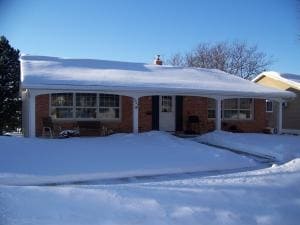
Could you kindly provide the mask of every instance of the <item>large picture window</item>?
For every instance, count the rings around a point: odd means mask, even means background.
[[[248,120],[252,119],[253,115],[253,99],[251,98],[241,98],[239,99],[225,99],[223,102],[223,117],[224,119],[235,120]]]
[[[89,93],[57,93],[55,94],[51,94],[50,98],[51,100],[51,117],[55,119],[93,119],[120,119],[120,96],[118,95],[105,94]]]
[[[226,99],[222,101],[222,118],[226,120],[249,120],[253,119],[253,99],[251,98],[242,98],[240,99]],[[214,99],[208,99],[208,118],[210,119],[214,119],[215,117],[215,106],[216,104]]]

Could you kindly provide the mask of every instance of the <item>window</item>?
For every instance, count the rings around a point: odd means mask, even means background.
[[[273,102],[269,100],[266,100],[266,112],[273,112]]]
[[[222,101],[222,118],[230,120],[248,120],[252,119],[253,111],[253,99],[249,98],[243,98],[239,99],[227,99]],[[216,103],[214,99],[208,98],[208,119],[214,119],[216,115],[215,116],[215,111]]]
[[[172,112],[172,96],[162,96],[161,99],[161,112]]]
[[[216,103],[215,99],[209,98],[207,99],[208,103],[208,119],[214,119],[215,117],[215,111]]]
[[[97,116],[97,94],[85,93],[76,93],[76,118],[96,118]]]
[[[51,97],[51,116],[54,118],[72,118],[73,116],[73,94],[71,93],[58,93],[56,94],[52,94]]]
[[[223,102],[223,115],[224,119],[237,120],[248,120],[252,119],[253,99],[249,98],[243,98],[239,99],[225,99]]]
[[[116,119],[120,119],[120,99],[119,95],[102,94],[92,93],[58,93],[54,94],[51,94],[50,98],[51,104],[51,112],[50,114],[52,118],[57,119]]]
[[[119,99],[119,95],[103,94],[99,94],[99,118],[108,119],[117,119],[120,117],[119,114],[120,108]]]

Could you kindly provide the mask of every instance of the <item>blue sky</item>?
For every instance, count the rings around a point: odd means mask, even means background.
[[[161,54],[164,59],[177,52],[185,52],[191,49],[201,42],[210,42],[239,40],[246,41],[250,44],[257,44],[260,50],[273,57],[274,63],[270,68],[281,72],[287,72],[300,74],[300,7],[296,0],[181,0],[61,0],[0,0],[0,35],[5,35],[14,47],[20,49],[22,53],[81,58],[92,58],[142,62],[151,62],[156,54]]]

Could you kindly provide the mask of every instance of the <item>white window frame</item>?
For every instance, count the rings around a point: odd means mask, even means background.
[[[237,104],[238,108],[234,109],[224,109],[225,100],[222,101],[222,119],[225,121],[232,121],[230,120],[237,121],[248,121],[253,120],[254,117],[253,112],[254,114],[254,105],[255,103],[253,98],[233,98],[238,100]],[[248,111],[249,109],[241,109],[240,104],[241,99],[251,99],[252,101],[252,103],[250,107],[250,114],[250,118],[245,118],[241,119],[240,116],[240,111]],[[237,118],[225,118],[224,115],[224,111],[226,110],[235,110],[239,113],[238,114]]]
[[[123,120],[122,119],[122,99],[121,95],[115,94],[112,95],[117,95],[119,98],[119,107],[105,107],[108,108],[119,108],[119,117],[117,118],[100,118],[99,108],[99,95],[101,94],[105,94],[107,93],[95,92],[67,92],[63,93],[57,92],[59,93],[53,93],[49,94],[49,115],[53,120],[62,121],[109,121],[115,122]],[[52,97],[51,99],[52,94],[72,94],[73,96],[73,106],[67,106],[69,107],[61,106],[58,107],[54,106],[52,107]],[[76,106],[76,94],[96,94],[96,107],[86,107]],[[51,114],[51,110],[52,110],[53,107],[60,108],[72,108],[73,110],[73,116],[69,118],[53,118]],[[96,108],[96,118],[76,118],[76,108]]]
[[[49,117],[50,117],[55,120],[73,120],[74,117],[74,94],[71,92],[61,93],[63,92],[57,92],[59,93],[55,93],[49,94]],[[73,100],[72,104],[73,104],[72,106],[52,106],[52,94],[72,94],[72,102]],[[52,113],[52,108],[62,108],[60,109],[65,108],[71,109],[73,110],[72,113],[72,117],[64,118],[52,118],[51,111]]]
[[[273,110],[274,106],[273,101],[269,100],[266,100],[266,112],[269,113],[273,113],[273,112],[274,108]],[[268,110],[268,103],[271,103],[271,110]]]
[[[247,121],[254,120],[254,110],[255,100],[252,98],[232,98],[238,100],[238,104],[237,102],[238,108],[236,109],[224,109],[224,101],[227,99],[222,100],[221,107],[222,105],[221,113],[221,117],[223,121],[232,121],[230,120],[237,121]],[[244,111],[242,110],[248,111],[248,109],[241,109],[240,106],[240,100],[243,99],[252,99],[252,103],[250,109],[251,117],[249,118],[242,118],[244,119],[239,118],[240,111]],[[224,111],[227,110],[234,110],[238,111],[238,118],[225,118],[224,115]],[[210,120],[214,120],[216,118],[211,118],[207,117],[209,121]],[[216,110],[212,108],[211,108],[207,108],[207,110]]]
[[[209,100],[208,99],[212,99],[214,102],[215,103],[213,107],[211,108],[212,107],[208,107],[208,102],[207,104],[207,115],[208,120],[213,120],[216,118],[214,117],[209,117],[208,115],[210,114],[208,112],[211,111],[216,111],[216,100],[212,98],[207,98],[207,101]],[[216,113],[215,114],[216,116]]]
[[[161,112],[172,113],[173,111],[173,96],[161,96],[160,109]],[[165,111],[163,110],[168,109]]]
[[[77,92],[73,94],[73,104],[75,112],[74,113],[73,117],[75,117],[75,119],[90,120],[90,119],[93,120],[98,118],[98,107],[97,107],[99,103],[98,100],[99,100],[98,98],[99,94],[97,93],[89,93],[81,92]],[[76,95],[78,94],[96,94],[96,105],[94,106],[86,106],[88,107],[82,106],[77,106],[77,100]],[[94,118],[89,118],[77,117],[76,114],[76,110],[79,109],[85,109],[83,108],[90,109],[95,109],[96,111],[96,117]],[[75,99],[75,103],[74,101]]]
[[[97,118],[99,118],[99,120],[120,120],[121,118],[121,100],[120,95],[116,95],[119,97],[119,107],[106,107],[100,106],[100,94],[105,94],[107,93],[98,93],[97,96]],[[102,117],[101,119],[100,114],[100,108],[104,108],[119,109],[119,118],[108,118]],[[109,95],[110,95],[112,94],[107,94]],[[115,95],[114,93],[113,95]]]

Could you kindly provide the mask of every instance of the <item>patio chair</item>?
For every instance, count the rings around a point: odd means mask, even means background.
[[[42,118],[42,136],[44,137],[48,137],[46,136],[53,138],[54,134],[54,126],[52,120],[52,118],[50,117],[46,117]]]

